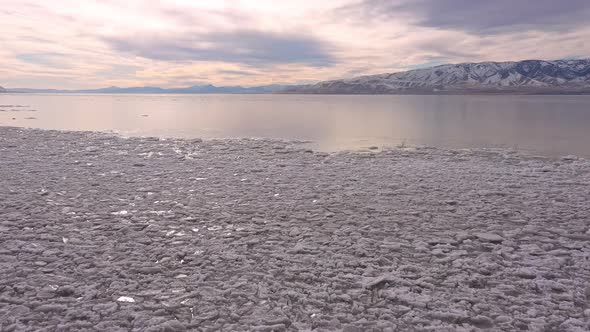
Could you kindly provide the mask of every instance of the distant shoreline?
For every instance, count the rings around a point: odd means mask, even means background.
[[[464,91],[451,91],[429,92],[426,91],[422,92],[417,91],[409,92],[370,93],[370,92],[362,93],[364,92],[354,93],[339,93],[317,92],[291,92],[287,91],[283,92],[278,92],[275,94],[300,95],[373,95],[377,96],[382,95],[431,95],[435,96],[439,95],[443,96],[448,95],[458,96],[463,95],[529,95],[527,96],[542,95],[590,95],[590,91],[562,91],[540,92],[518,91],[472,91],[468,92]]]
[[[453,96],[470,95],[497,95],[501,96],[512,95],[524,95],[528,96],[541,95],[546,96],[575,95],[579,96],[586,95],[590,95],[590,90],[584,91],[548,91],[544,92],[540,91],[508,91],[486,90],[478,91],[440,91],[436,92],[428,91],[397,92],[379,93],[364,92],[354,93],[306,92],[301,92],[283,91],[264,93],[260,92],[244,93],[237,92],[233,93],[146,93],[112,92],[34,92],[12,91],[1,92],[0,95],[21,94],[66,95],[341,95],[346,96],[361,95],[365,96],[410,95]]]

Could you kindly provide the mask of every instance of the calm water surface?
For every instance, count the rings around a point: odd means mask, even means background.
[[[75,130],[112,131],[126,135],[176,137],[229,138],[250,137],[309,140],[316,149],[330,151],[367,148],[371,146],[392,147],[404,142],[408,145],[423,145],[454,148],[487,147],[507,147],[533,153],[554,156],[573,154],[590,158],[590,96],[330,96],[298,95],[54,95],[32,94],[0,94],[0,125],[53,129]],[[27,106],[16,108],[9,105]],[[24,112],[31,109],[36,112]]]

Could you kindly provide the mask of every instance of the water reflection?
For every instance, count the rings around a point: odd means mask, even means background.
[[[12,112],[0,112],[0,125],[7,125],[53,129],[115,131],[127,135],[144,135],[215,138],[226,137],[257,137],[308,140],[313,141],[315,148],[328,151],[364,148],[371,146],[395,146],[401,143],[459,148],[468,147],[514,147],[548,155],[576,154],[590,156],[590,96],[311,96],[289,95],[10,95],[0,95],[0,105],[27,105],[39,111],[34,113],[36,119],[25,119],[32,114]]]

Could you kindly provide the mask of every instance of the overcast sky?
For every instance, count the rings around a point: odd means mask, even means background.
[[[534,59],[583,58],[590,57],[590,0],[584,0],[322,0],[202,0],[143,0],[58,0],[50,1],[0,0],[0,85],[7,87],[58,88],[85,88],[111,86],[145,86],[180,87],[207,82],[218,85],[249,85],[300,83],[370,74],[400,71],[445,63]]]

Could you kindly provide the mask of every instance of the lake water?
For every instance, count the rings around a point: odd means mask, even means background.
[[[590,96],[366,96],[314,95],[67,95],[35,94],[0,94],[0,125],[69,130],[113,131],[128,136],[194,137],[207,138],[237,138],[250,137],[307,140],[318,150],[331,151],[368,148],[372,146],[391,147],[404,143],[408,145],[423,145],[452,148],[506,147],[542,155],[555,156],[572,154],[590,157]]]

